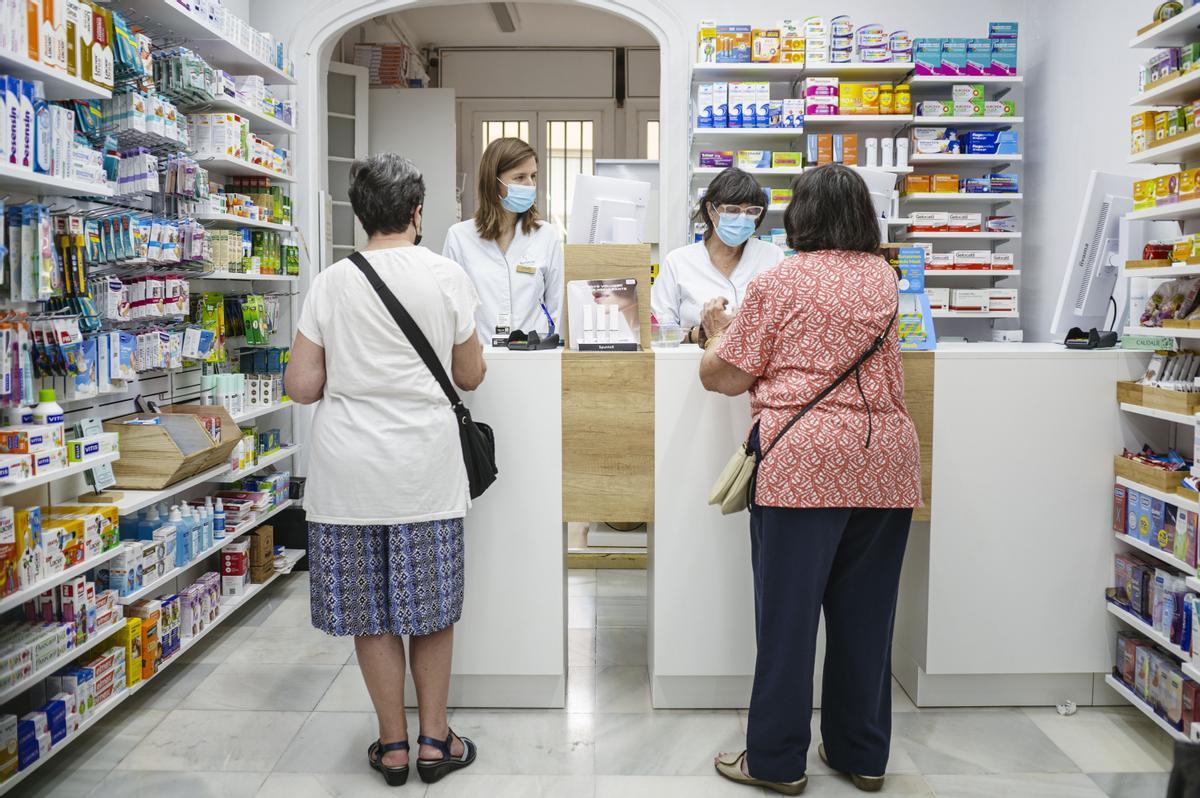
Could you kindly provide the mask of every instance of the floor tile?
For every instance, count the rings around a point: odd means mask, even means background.
[[[820,759],[819,745],[822,741],[821,724],[821,711],[814,711],[811,722],[810,733],[810,743],[806,759],[806,773],[811,776],[820,775],[832,775],[836,773]],[[905,775],[919,775],[921,772],[910,754],[893,739],[891,747],[886,771],[889,777]],[[748,713],[743,710],[738,712],[740,724],[744,735],[748,722]]]
[[[571,569],[568,573],[568,597],[575,597],[586,596],[591,597],[596,596],[597,570]]]
[[[272,769],[303,724],[307,714],[299,712],[233,711],[211,711],[179,709],[173,711],[118,765],[117,770],[178,771],[241,771],[268,772]]]
[[[294,628],[266,626],[244,630],[249,633],[229,655],[226,661],[233,663],[247,663],[280,664],[295,663],[311,665],[344,665],[354,652],[354,638],[349,636],[336,637],[313,629],[311,633],[300,633]]]
[[[264,773],[195,772],[183,773],[168,771],[114,771],[97,787],[93,794],[97,798],[114,795],[129,796],[169,796],[173,798],[254,798],[268,774]]]
[[[598,598],[613,597],[636,597],[647,598],[648,570],[604,569],[596,571],[596,594]]]
[[[362,676],[361,668],[356,665],[347,665],[342,668],[316,707],[316,712],[374,712],[374,708]]]
[[[1091,780],[1100,787],[1109,798],[1161,798],[1166,795],[1170,774],[1165,773],[1110,773],[1090,774]]]
[[[177,708],[191,693],[219,667],[219,663],[207,662],[190,663],[181,661],[171,665],[138,693],[134,700],[151,709],[170,710]]]
[[[593,716],[586,714],[569,714],[558,711],[535,711],[495,712],[468,710],[454,710],[450,719],[454,730],[473,739],[480,747],[479,760],[471,767],[475,774],[526,775],[588,775],[593,774],[596,748]]]
[[[596,713],[644,713],[652,711],[648,671],[645,666],[611,666],[598,670],[596,677]]]
[[[996,798],[1000,796],[1019,796],[1033,798],[1106,798],[1105,794],[1090,778],[1082,774],[1019,774],[1015,775],[927,775],[925,779],[932,789],[936,798]]]
[[[348,774],[360,774],[366,767],[366,752],[368,747],[378,736],[378,726],[374,712],[339,713],[335,712],[316,712],[309,716],[280,758],[273,771],[283,773]],[[415,713],[411,711],[408,715],[410,739],[414,737],[418,724]]]
[[[591,629],[596,627],[596,598],[592,596],[568,597],[568,629]]]
[[[648,659],[648,634],[645,628],[602,628],[596,630],[596,665],[601,668],[611,666],[646,666]]]
[[[592,776],[568,776],[484,775],[465,771],[453,775],[433,785],[429,785],[425,793],[426,798],[591,798],[594,794],[594,780]]]
[[[350,774],[309,774],[271,773],[264,782],[254,798],[399,798],[399,792],[394,788],[387,786],[381,776],[362,765],[362,772]],[[424,795],[424,786],[413,776],[404,789],[404,798],[419,798]]]
[[[735,711],[693,712],[656,711],[638,715],[608,714],[596,716],[596,774],[610,775],[700,776],[712,774],[713,758],[718,752],[741,750],[744,746],[744,735]]]
[[[261,621],[261,626],[268,628],[284,627],[291,629],[301,628],[312,629],[311,618],[311,606],[308,598],[291,596],[277,602],[273,602],[270,613]]]
[[[596,669],[588,667],[568,667],[568,684],[565,710],[569,713],[594,713],[597,709],[597,694]]]
[[[108,770],[68,770],[56,769],[52,766],[45,766],[25,780],[13,794],[25,798],[84,798],[92,793],[102,783],[109,772]]]
[[[1081,771],[1113,773],[1128,772],[1157,772],[1169,769],[1173,759],[1173,743],[1153,722],[1134,710],[1084,707],[1072,716],[1060,716],[1054,708],[1035,708],[1023,710],[1043,733],[1074,761]]]
[[[596,661],[596,632],[595,628],[568,629],[568,666],[593,667]]]
[[[226,622],[238,626],[260,626],[281,606],[290,603],[308,605],[308,592],[285,591],[278,580],[253,599],[251,603],[243,607],[238,607],[234,612],[234,616]]]
[[[148,709],[140,706],[129,710],[130,704],[126,703],[101,720],[81,737],[70,743],[69,753],[56,757],[54,767],[62,769],[95,770],[106,772],[112,769],[167,717],[168,711]]]
[[[1080,770],[1020,709],[973,710],[944,710],[897,714],[893,718],[893,750],[901,750],[911,756],[922,774],[958,775],[998,773],[1076,773]]]
[[[237,625],[227,620],[208,634],[197,644],[179,655],[181,662],[198,663],[221,664],[240,648],[243,643],[253,634],[254,627]]]
[[[716,774],[710,765],[710,775],[680,777],[603,775],[596,777],[596,798],[750,798],[755,795],[766,796],[775,794],[759,788],[748,788],[730,781]]]
[[[848,777],[837,775],[811,775],[806,792],[822,798],[860,798],[864,794],[856,788]],[[925,778],[919,775],[888,775],[882,793],[888,796],[903,796],[907,798],[934,798],[936,794]],[[1033,794],[1027,794],[1021,798],[1033,798]]]
[[[598,595],[596,601],[596,628],[646,628],[648,624],[648,617],[647,600],[643,597],[608,597]]]
[[[264,710],[313,711],[340,671],[340,666],[318,665],[271,665],[268,670],[257,664],[227,663],[219,666],[187,696],[181,706],[190,709],[227,710]]]

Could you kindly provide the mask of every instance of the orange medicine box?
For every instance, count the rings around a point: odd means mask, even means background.
[[[142,666],[142,678],[147,679],[153,676],[161,656],[161,648],[159,636],[159,624],[161,616],[161,602],[144,599],[126,607],[125,614],[129,617],[141,618],[140,650]]]
[[[854,133],[848,133],[843,135],[843,159],[842,163],[845,165],[858,165],[858,134]]]
[[[932,192],[932,176],[928,174],[912,174],[906,176],[905,185],[906,193],[928,193]]]
[[[934,193],[958,193],[960,182],[959,174],[934,174],[932,189]]]
[[[828,164],[833,162],[833,135],[829,133],[818,134],[818,143],[817,164]]]

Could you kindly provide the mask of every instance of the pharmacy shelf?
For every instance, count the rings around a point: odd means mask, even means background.
[[[1129,156],[1128,160],[1129,164],[1177,164],[1190,163],[1200,158],[1200,133],[1187,133]],[[1196,89],[1200,93],[1200,86]]]
[[[48,175],[35,173],[29,170],[5,163],[0,165],[0,185],[6,189],[15,190],[41,195],[66,196],[111,197],[115,193],[107,184],[99,184],[76,180],[69,180]]]
[[[239,159],[223,156],[205,158],[199,155],[197,159],[201,166],[213,174],[227,176],[266,177],[285,183],[293,183],[297,181],[294,176],[281,174],[261,166]]]
[[[1196,576],[1196,568],[1166,552],[1127,534],[1115,534],[1116,539],[1164,563],[1172,568],[1190,576]]]
[[[271,134],[294,135],[296,131],[295,127],[279,119],[237,102],[231,98],[226,97],[199,104],[187,105],[186,113],[232,112],[247,119],[251,131],[261,135]]]
[[[1184,339],[1200,339],[1200,328],[1180,328],[1148,327],[1126,327],[1123,332],[1124,335],[1166,337]]]
[[[1150,639],[1177,659],[1184,660],[1190,660],[1190,654],[1181,648],[1140,618],[1111,602],[1106,602],[1108,611],[1124,623]]]
[[[1168,20],[1150,26],[1131,40],[1129,46],[1133,48],[1160,48],[1179,47],[1194,42],[1200,41],[1200,5],[1189,9]]]
[[[294,407],[293,401],[282,401],[269,405],[252,408],[237,414],[231,414],[235,422],[239,425],[268,414],[283,410],[289,410]]]
[[[1122,278],[1134,278],[1139,277],[1172,279],[1178,277],[1200,276],[1200,265],[1188,264],[1181,264],[1177,266],[1157,268],[1131,268],[1122,267],[1121,272]]]
[[[933,310],[932,313],[933,318],[952,319],[1015,319],[1019,318],[1019,312],[1015,311],[964,311],[942,310]]]
[[[174,44],[182,44],[200,55],[211,65],[235,75],[257,75],[263,77],[266,83],[274,85],[294,85],[296,80],[279,69],[273,64],[263,60],[239,45],[228,40],[207,21],[189,13],[175,0],[117,0],[113,3],[129,20],[145,27],[157,46],[163,47]]]
[[[908,81],[912,87],[939,87],[966,84],[982,84],[990,86],[1013,86],[1022,84],[1024,80],[1023,76],[969,75],[915,75]]]
[[[128,605],[148,596],[152,595],[187,571],[223,549],[264,522],[291,506],[293,500],[289,499],[230,530],[228,534],[181,566],[176,567],[147,583],[139,590],[126,596],[119,597],[118,602],[123,605]]]
[[[226,463],[214,468],[159,490],[119,490],[123,495],[119,501],[113,502],[117,507],[121,516],[131,515],[138,511],[167,500],[189,489],[212,481],[229,472],[229,467]]]
[[[902,201],[915,202],[952,202],[956,203],[963,202],[990,204],[999,204],[1023,200],[1023,194],[1019,193],[957,192],[922,192],[918,193],[903,194],[898,198]]]
[[[1105,682],[1124,699],[1149,718],[1164,731],[1177,741],[1188,742],[1188,738],[1179,730],[1174,727],[1159,715],[1127,686],[1110,674],[1105,676]]]
[[[63,70],[49,67],[40,63],[8,54],[0,54],[0,70],[5,74],[28,81],[43,81],[46,99],[52,101],[76,99],[107,99],[112,97],[111,91],[77,77],[72,76]]]
[[[1141,405],[1129,403],[1120,403],[1119,407],[1122,411],[1130,413],[1191,426],[1196,424],[1196,416],[1152,408]]]
[[[759,128],[750,127],[736,128],[694,128],[692,134],[693,142],[751,138],[788,139],[805,135],[806,130],[813,128],[836,127],[859,127],[902,128],[912,122],[913,117],[908,115],[835,115],[831,116],[809,116],[804,118],[804,128],[787,128],[781,127]]]
[[[282,448],[275,452],[260,457],[257,463],[240,470],[228,472],[212,481],[227,481],[232,482],[255,473],[271,465],[292,457],[300,448],[298,444],[294,444]]]
[[[1003,278],[1020,276],[1021,271],[1017,269],[1006,270],[954,269],[931,269],[927,267],[924,274],[926,279],[941,277],[976,277]]]
[[[909,156],[909,162],[915,165],[938,164],[978,164],[982,165],[1021,162],[1024,157],[1020,154],[994,154],[916,153]]]
[[[125,625],[125,619],[121,618],[93,634],[81,644],[75,646],[19,681],[0,691],[0,704],[6,703],[37,684],[43,679],[51,675],[60,668],[78,659],[110,638]]]
[[[188,276],[193,280],[224,280],[270,282],[295,282],[299,280],[299,275],[286,275],[264,274],[241,273],[222,271],[215,271]]]
[[[22,480],[4,482],[0,482],[0,496],[6,496],[83,473],[99,465],[113,462],[119,459],[120,455],[116,452],[89,458],[77,463],[69,464],[67,467]]]
[[[120,552],[121,547],[119,545],[111,549],[87,560],[64,570],[46,579],[41,580],[28,587],[23,588],[0,599],[0,614],[21,605],[25,602],[58,585],[64,583],[77,576],[84,574],[117,556]]]
[[[1200,667],[1198,667],[1188,660],[1181,664],[1181,669],[1186,677],[1194,681],[1200,682]]]
[[[1200,70],[1180,74],[1174,78],[1160,83],[1153,87],[1134,96],[1128,103],[1133,107],[1157,106],[1186,105],[1200,96]]]
[[[1008,233],[978,232],[915,232],[903,231],[903,235],[910,239],[931,240],[1012,240],[1020,239],[1022,234],[1018,232]]]
[[[1136,211],[1126,214],[1125,218],[1131,221],[1176,220],[1184,220],[1200,218],[1200,200],[1190,200],[1185,202],[1180,202],[1158,207]],[[1200,147],[1196,153],[1200,156]],[[1200,135],[1196,140],[1200,143]]]
[[[860,63],[812,64],[773,63],[701,63],[693,65],[693,79],[710,80],[730,79],[735,80],[765,80],[788,81],[806,76],[819,77],[837,77],[849,80],[887,79],[898,80],[910,75],[914,67],[912,62],[874,64]]]
[[[939,127],[952,125],[961,126],[1012,126],[1024,124],[1024,117],[1016,116],[1006,117],[984,116],[979,117],[973,116],[917,116],[912,119],[913,126],[920,126]]]
[[[766,176],[775,175],[788,175],[792,176],[801,174],[805,168],[811,169],[820,167],[811,166],[809,167],[778,167],[754,169],[742,169],[750,174]],[[693,167],[693,175],[714,175],[724,171],[724,167],[698,167]],[[875,167],[875,169],[890,172],[896,174],[907,174],[913,171],[912,167],[895,167],[883,168]],[[861,166],[851,168],[867,168]]]
[[[1150,487],[1124,477],[1115,477],[1116,484],[1135,490],[1140,494],[1146,495],[1185,510],[1200,513],[1200,502],[1196,502],[1176,493],[1164,491]]]
[[[244,595],[236,598],[224,597],[221,602],[222,612],[196,635],[182,639],[179,650],[168,659],[160,663],[159,668],[149,677],[136,683],[119,693],[115,693],[95,708],[87,720],[82,723],[77,731],[53,748],[48,756],[44,757],[0,784],[0,796],[8,793],[116,708],[143,688],[166,669],[182,659],[181,655],[197,644],[235,611],[246,604],[248,600],[259,593],[281,577],[290,574],[299,560],[305,556],[305,550],[285,549],[289,567],[279,569],[263,583],[251,585]]]
[[[228,214],[197,214],[192,217],[206,226],[221,229],[235,229],[244,227],[277,231],[290,233],[295,232],[295,227],[290,224],[285,224],[249,219],[244,217]]]

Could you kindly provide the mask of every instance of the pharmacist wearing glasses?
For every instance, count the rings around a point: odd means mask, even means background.
[[[684,329],[684,343],[702,343],[701,315],[704,305],[713,300],[723,300],[731,313],[741,304],[749,284],[759,273],[779,263],[785,255],[777,245],[753,237],[765,214],[765,193],[760,185],[747,172],[731,167],[718,174],[710,184],[696,215],[696,221],[704,223],[706,228],[702,241],[678,248],[668,253],[652,288],[652,307],[655,320],[660,324],[678,324]]]
[[[485,150],[479,165],[475,217],[453,225],[447,233],[443,255],[459,264],[473,281],[481,301],[475,316],[477,329],[485,344],[491,344],[494,337],[506,337],[510,331],[536,332],[545,337],[560,321],[564,289],[562,235],[557,225],[539,219],[536,203],[538,159],[534,150],[523,140],[509,137],[492,141]]]

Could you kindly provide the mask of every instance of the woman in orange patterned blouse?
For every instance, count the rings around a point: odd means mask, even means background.
[[[758,649],[745,752],[719,755],[716,768],[730,779],[794,795],[805,789],[818,623],[824,608],[826,640],[822,701],[822,759],[865,791],[881,790],[890,746],[891,720],[890,652],[900,572],[913,508],[921,504],[919,443],[904,401],[904,377],[895,322],[898,295],[895,270],[880,256],[879,227],[867,187],[855,170],[833,164],[802,174],[784,218],[790,247],[797,253],[754,279],[736,316],[731,317],[718,299],[705,307],[703,325],[711,331],[699,373],[705,388],[734,397],[749,390],[755,422],[749,438],[760,459],[750,516]]]

